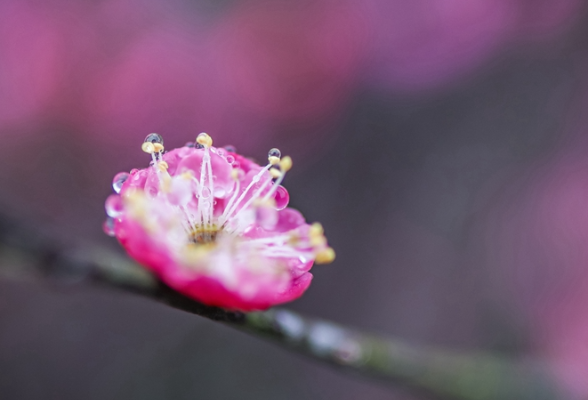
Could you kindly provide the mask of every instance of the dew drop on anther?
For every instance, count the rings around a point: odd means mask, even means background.
[[[108,216],[114,218],[121,216],[124,212],[124,208],[122,200],[120,196],[116,194],[113,194],[108,197],[105,202],[105,209]]]
[[[268,157],[274,157],[281,158],[281,152],[280,150],[276,148],[272,148],[268,153]]]
[[[276,203],[276,209],[278,210],[282,210],[287,207],[287,206],[289,202],[289,194],[287,190],[282,186],[280,186],[282,185],[278,186],[276,191],[274,195],[274,199]]]
[[[112,183],[113,188],[116,193],[120,193],[121,190],[123,185],[128,178],[129,178],[130,174],[125,172],[120,172],[114,176]]]
[[[112,217],[107,217],[102,226],[103,230],[107,235],[112,237],[115,236],[115,221]]]
[[[163,145],[163,140],[162,136],[156,133],[152,133],[148,135],[147,135],[144,141],[145,143],[149,142],[154,143],[158,143]]]

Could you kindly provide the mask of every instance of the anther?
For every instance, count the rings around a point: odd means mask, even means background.
[[[322,236],[311,236],[310,239],[310,244],[314,247],[321,247],[326,245],[327,243],[327,241],[325,237],[321,235]]]
[[[196,143],[206,147],[211,147],[213,142],[211,136],[206,133],[203,132],[199,134],[196,139]]]
[[[324,234],[324,230],[321,224],[317,222],[314,222],[310,227],[309,234],[311,237],[314,236],[321,236]]]
[[[141,147],[141,148],[145,153],[152,154],[155,152],[155,147],[153,143],[149,142],[144,142]]]
[[[315,262],[318,264],[327,264],[332,262],[335,258],[335,253],[333,249],[329,247],[323,250],[322,250],[316,254]]]
[[[167,162],[165,161],[161,161],[157,164],[159,168],[162,172],[168,171],[167,170],[169,167]]]
[[[285,156],[279,161],[279,165],[282,171],[285,172],[289,171],[292,167],[292,160],[290,156]]]
[[[282,173],[279,169],[275,168],[271,168],[269,171],[273,179],[275,179],[279,178],[282,174]]]

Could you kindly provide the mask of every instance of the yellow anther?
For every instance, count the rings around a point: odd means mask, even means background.
[[[211,147],[213,142],[211,136],[206,133],[201,133],[197,136],[196,141],[197,143],[203,146],[207,147]]]
[[[272,167],[269,171],[271,176],[275,179],[279,178],[282,174],[282,173],[279,169],[273,168]]]
[[[154,153],[155,152],[155,148],[153,143],[149,142],[144,142],[141,147],[144,152],[150,154]]]
[[[193,173],[190,171],[186,171],[179,175],[184,179],[189,180],[191,180],[193,177]]]
[[[160,143],[153,143],[154,151],[156,152],[160,152],[164,150],[164,146]]]
[[[310,244],[314,247],[322,247],[326,245],[327,243],[327,241],[325,237],[321,235],[317,235],[315,236],[311,236],[310,239]]]
[[[285,172],[289,171],[292,167],[292,160],[290,156],[285,156],[280,160],[279,164],[282,171]]]
[[[327,264],[332,262],[335,258],[335,253],[333,249],[329,247],[327,248],[322,250],[316,254],[316,256],[315,260],[316,264]]]
[[[316,236],[321,236],[324,234],[324,230],[321,224],[317,222],[316,222],[311,225],[309,230],[309,234],[311,237]]]
[[[158,168],[163,172],[167,171],[167,170],[169,167],[168,163],[165,161],[161,161],[157,163]]]
[[[234,180],[238,180],[239,174],[238,170],[237,169],[233,169],[232,171],[231,169],[231,176]]]
[[[275,156],[270,156],[269,155],[268,160],[271,165],[275,165],[279,164],[280,160],[280,158]]]

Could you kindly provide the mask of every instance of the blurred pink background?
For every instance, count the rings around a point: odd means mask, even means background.
[[[218,144],[233,144],[243,154],[261,158],[274,146],[294,156],[295,169],[287,182],[293,204],[312,220],[322,220],[339,256],[336,265],[317,271],[312,290],[292,308],[386,334],[454,348],[475,348],[546,357],[563,387],[578,398],[588,398],[588,250],[588,151],[586,5],[581,0],[322,0],[310,1],[114,0],[69,2],[64,0],[3,0],[0,4],[0,138],[3,144],[0,203],[33,222],[53,226],[63,236],[116,246],[101,233],[102,205],[115,173],[148,164],[139,147],[148,132],[162,133],[167,146],[178,147],[206,130]],[[10,378],[0,384],[0,391],[19,399],[34,398],[37,391],[26,387],[32,373],[59,398],[86,398],[98,377],[70,354],[69,331],[74,330],[88,359],[97,355],[83,346],[104,340],[113,359],[97,371],[104,386],[93,394],[98,398],[193,398],[198,393],[270,400],[299,384],[308,389],[292,392],[293,398],[418,398],[411,395],[331,372],[298,360],[286,368],[291,356],[277,353],[256,362],[232,334],[218,343],[218,329],[179,315],[170,316],[123,297],[100,308],[106,294],[55,295],[50,289],[4,284],[0,298],[0,372]],[[195,360],[179,362],[181,395],[146,389],[163,368],[178,361],[185,343],[171,327],[188,332],[192,323],[204,326],[202,346],[192,345]],[[275,368],[279,383],[266,389],[218,388],[236,358],[253,386],[265,384],[267,371]],[[137,334],[154,346],[147,360],[115,358],[116,351],[135,344]],[[108,340],[103,333],[134,313],[142,316]],[[211,375],[192,384],[190,370],[213,362]],[[56,314],[55,322],[43,322],[35,303]],[[68,375],[75,369],[76,382],[53,378],[52,367]],[[37,361],[19,361],[28,345],[36,349]],[[167,321],[170,330],[149,331],[157,317]],[[128,386],[115,378],[110,366],[137,384]],[[207,353],[204,348],[222,346],[227,353]],[[137,364],[151,363],[153,367],[136,372]],[[311,372],[291,377],[297,367]],[[16,340],[26,331],[28,344]],[[66,354],[65,360],[55,361],[55,354]]]

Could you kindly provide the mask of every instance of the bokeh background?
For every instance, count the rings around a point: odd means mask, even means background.
[[[314,267],[315,279],[307,294],[289,308],[388,336],[456,349],[480,349],[509,355],[544,357],[561,385],[579,400],[588,398],[588,45],[588,7],[582,0],[245,0],[82,0],[0,0],[0,203],[6,211],[38,226],[48,227],[65,243],[83,240],[117,248],[116,242],[102,233],[103,207],[114,173],[149,164],[139,145],[148,132],[162,133],[168,148],[180,146],[206,130],[218,144],[234,144],[240,152],[262,160],[271,146],[294,158],[295,167],[286,180],[292,206],[322,223],[338,257],[334,265]],[[8,399],[380,399],[417,400],[415,394],[318,365],[260,340],[130,294],[97,289],[5,281],[0,283],[0,397]]]

